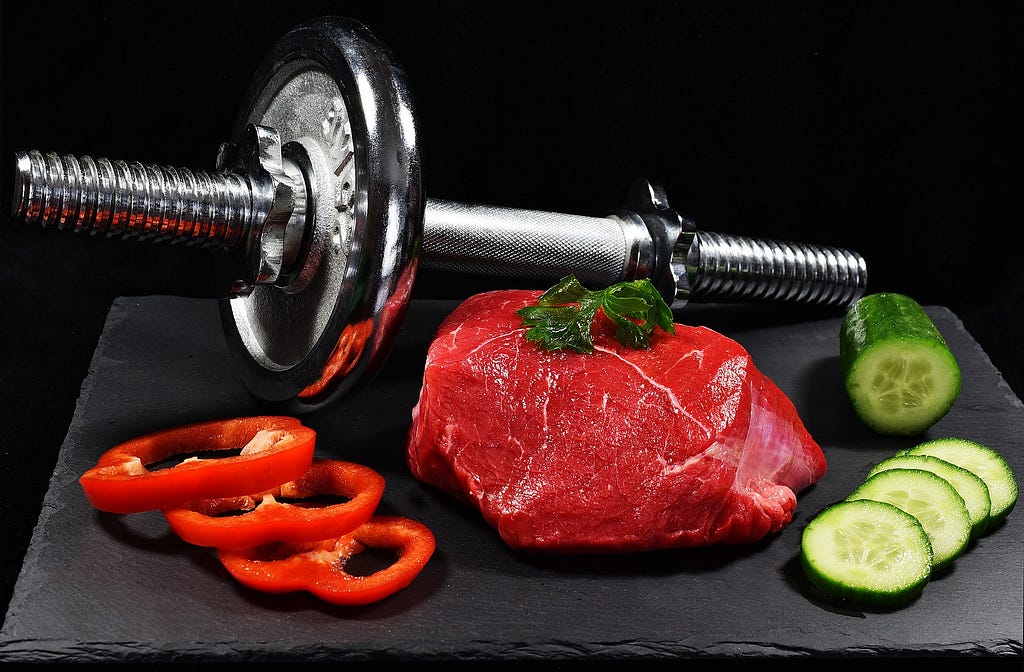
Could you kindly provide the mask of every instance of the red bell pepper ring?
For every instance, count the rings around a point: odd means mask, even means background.
[[[352,532],[336,539],[296,544],[273,544],[247,549],[218,549],[218,556],[228,572],[243,585],[262,592],[279,593],[306,591],[330,603],[342,605],[363,605],[381,600],[408,586],[419,574],[435,550],[435,539],[430,529],[418,521],[398,516],[375,516]],[[345,571],[345,565],[351,557],[369,548],[393,550],[397,555],[396,561],[383,569],[367,575],[354,575]]]
[[[385,480],[379,473],[363,465],[335,460],[314,460],[309,469],[301,478],[283,484],[267,492],[239,497],[198,500],[162,511],[173,531],[185,541],[195,545],[222,548],[247,548],[275,542],[295,543],[337,538],[356,529],[373,515],[385,490]],[[278,499],[309,500],[325,495],[343,496],[347,501],[327,504],[310,501],[283,502]]]
[[[254,416],[197,423],[158,431],[140,436],[119,444],[101,455],[96,465],[80,476],[80,483],[90,503],[98,510],[114,513],[132,513],[173,507],[192,500],[238,496],[265,491],[302,476],[312,464],[316,436],[315,431],[301,424],[301,420],[286,416]],[[149,470],[147,466],[181,455],[191,455],[174,466]],[[238,451],[241,446],[240,454],[213,458],[201,458],[197,454],[224,451]]]

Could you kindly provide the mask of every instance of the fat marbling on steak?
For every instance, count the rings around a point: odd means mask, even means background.
[[[748,352],[737,342],[707,328],[676,325],[676,335],[656,330],[649,349],[629,349],[615,341],[613,324],[599,312],[593,328],[594,353],[549,352],[526,340],[517,310],[536,301],[540,291],[504,290],[476,294],[461,304],[441,323],[428,350],[420,396],[412,412],[406,457],[413,476],[475,507],[511,548],[557,553],[603,553],[753,542],[781,529],[791,521],[799,492],[826,473],[826,457],[806,429],[790,399],[754,365]]]

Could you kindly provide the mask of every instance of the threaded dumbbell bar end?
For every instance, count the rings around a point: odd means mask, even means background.
[[[244,239],[252,221],[253,201],[249,182],[242,176],[231,173],[215,173],[85,156],[60,155],[32,150],[17,153],[14,181],[13,215],[29,224],[96,235],[231,249]]]
[[[864,294],[867,280],[866,261],[858,254],[849,250],[809,244],[759,239],[702,231],[696,233],[697,263],[691,299],[703,301],[751,301],[768,302],[779,301],[840,306],[849,306]]]

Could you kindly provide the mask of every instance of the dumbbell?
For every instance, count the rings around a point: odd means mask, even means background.
[[[376,375],[394,344],[419,268],[553,282],[570,273],[591,289],[623,281],[648,279],[675,310],[692,301],[798,302],[843,307],[862,296],[868,277],[864,259],[854,251],[824,246],[710,233],[671,207],[660,185],[641,179],[627,189],[623,206],[601,218],[427,199],[423,192],[416,119],[405,73],[388,47],[359,22],[343,17],[321,17],[292,27],[274,44],[254,74],[228,141],[220,145],[214,172],[31,150],[17,153],[12,214],[26,223],[117,238],[202,246],[216,251],[216,281],[224,337],[243,383],[256,398],[288,412],[307,413],[355,393]]]

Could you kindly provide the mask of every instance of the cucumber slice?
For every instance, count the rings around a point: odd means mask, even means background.
[[[929,428],[949,412],[960,394],[961,372],[957,361],[933,322],[915,300],[905,295],[893,293],[877,293],[864,296],[847,311],[840,328],[840,364],[846,390],[856,414],[865,424],[882,435],[907,436],[919,434]]]
[[[853,501],[845,500],[828,506],[809,522],[803,531],[801,545],[801,565],[810,582],[827,594],[839,599],[879,606],[902,606],[918,596],[930,578],[933,560],[933,553],[929,538],[918,519],[891,504],[867,499]]]
[[[990,516],[991,502],[988,488],[984,481],[974,473],[950,462],[930,455],[920,455],[900,454],[882,461],[875,465],[869,473],[868,477],[885,470],[895,468],[920,469],[929,471],[946,480],[954,487],[964,500],[971,523],[971,537],[976,538],[983,533]]]
[[[1019,489],[1017,481],[1008,463],[997,451],[976,442],[956,437],[948,437],[923,442],[903,452],[912,455],[930,455],[939,458],[968,470],[979,476],[987,484],[991,501],[989,529],[1007,516],[1014,507],[1018,497]]]
[[[933,551],[933,570],[944,568],[964,551],[970,539],[971,523],[965,502],[950,483],[932,472],[919,469],[894,468],[882,471],[868,478],[848,496],[847,501],[867,499],[887,502],[894,505],[917,518],[928,535]]]

